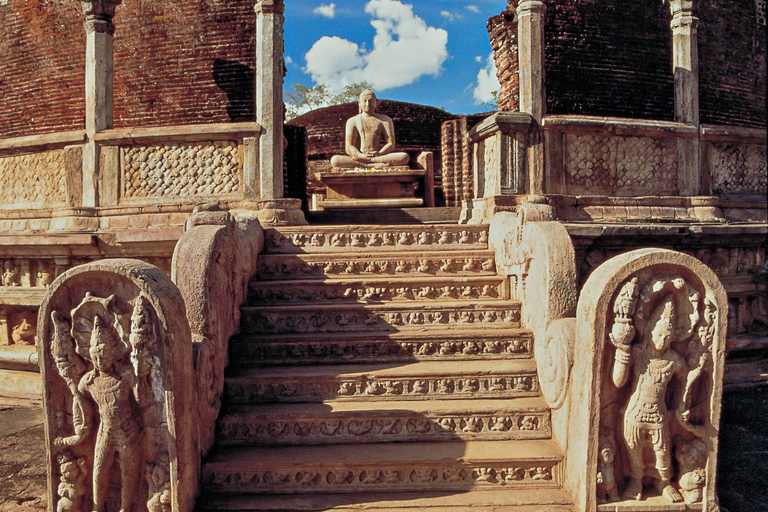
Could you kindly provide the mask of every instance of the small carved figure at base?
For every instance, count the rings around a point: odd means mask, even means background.
[[[171,512],[171,506],[170,469],[168,453],[162,453],[157,462],[147,462],[146,467],[146,478],[149,485],[149,499],[147,503],[147,508],[149,512]]]
[[[602,433],[600,437],[597,478],[597,495],[600,503],[614,502],[619,500],[615,478],[613,465],[616,448],[612,432],[608,433]]]
[[[21,268],[13,261],[9,260],[4,262],[3,266],[2,281],[2,286],[20,286],[20,276]]]
[[[12,329],[12,339],[16,344],[35,345],[35,335],[36,329],[35,325],[27,320],[26,316],[23,316],[20,324],[19,324]]]
[[[698,503],[702,501],[703,495],[703,489],[706,483],[705,469],[707,458],[707,450],[706,443],[700,439],[695,439],[688,441],[678,438],[675,440],[676,450],[675,455],[678,461],[680,475],[678,482],[684,499],[686,503]]]
[[[59,498],[57,506],[57,512],[79,512],[82,508],[83,503],[86,492],[85,480],[87,475],[86,462],[84,458],[80,457],[76,457],[68,450],[60,453],[57,457],[61,476],[57,491]]]

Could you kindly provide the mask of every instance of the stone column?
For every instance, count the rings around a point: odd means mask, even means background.
[[[260,151],[260,200],[283,199],[283,97],[282,93],[283,81],[283,35],[284,7],[283,0],[257,0],[255,10],[257,15],[256,26],[256,120],[263,128],[259,143]]]
[[[301,208],[301,199],[284,199],[283,155],[284,147],[283,127],[284,123],[283,84],[284,71],[283,50],[283,39],[284,5],[283,0],[257,0],[254,8],[256,13],[256,46],[255,73],[256,103],[255,107],[257,123],[262,127],[258,148],[258,160],[259,172],[258,179],[253,179],[252,193],[258,201],[258,218],[264,224],[306,224]]]
[[[673,37],[673,62],[675,97],[675,121],[692,125],[698,129],[699,123],[699,71],[697,37],[698,18],[693,15],[693,0],[669,0],[672,15],[671,26]],[[699,195],[701,187],[699,144],[698,132],[695,138],[678,140],[678,184],[680,195],[687,196]]]
[[[84,148],[83,165],[82,207],[95,207],[99,205],[99,192],[98,188],[100,149],[93,137],[96,133],[113,127],[113,39],[115,27],[112,21],[117,6],[123,0],[80,0],[85,15],[86,45],[85,95],[86,101],[86,112],[85,127],[88,140]]]
[[[545,189],[543,132],[541,126],[542,119],[546,112],[546,100],[544,54],[544,27],[546,4],[541,0],[521,0],[516,9],[518,21],[518,47],[520,94],[519,104],[521,112],[525,112],[531,115],[533,119],[527,153],[529,194],[543,194]]]

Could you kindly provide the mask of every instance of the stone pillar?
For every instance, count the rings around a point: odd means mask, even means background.
[[[283,0],[257,0],[255,8],[257,16],[256,29],[256,120],[262,127],[263,131],[259,140],[260,154],[260,200],[283,199],[283,98],[282,94],[283,80],[283,35],[284,7]]]
[[[112,21],[117,6],[123,0],[82,0],[81,4],[85,15],[86,45],[85,95],[86,101],[86,113],[85,126],[88,140],[84,148],[83,165],[82,207],[95,207],[99,205],[99,193],[98,188],[100,149],[93,137],[96,133],[113,127],[113,39],[115,27]]]
[[[698,129],[699,123],[699,73],[697,35],[698,18],[693,15],[693,0],[669,0],[672,15],[671,26],[673,37],[673,63],[675,94],[675,121],[692,125]],[[693,139],[678,139],[678,183],[680,195],[687,196],[698,195],[701,191],[699,144],[698,133]]]
[[[545,193],[543,132],[541,126],[542,119],[546,112],[546,101],[544,55],[544,27],[546,4],[541,0],[521,0],[516,9],[518,21],[518,47],[520,94],[520,111],[530,114],[533,118],[527,155],[529,194],[541,194]]]

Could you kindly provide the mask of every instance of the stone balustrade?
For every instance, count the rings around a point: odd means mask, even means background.
[[[473,160],[474,198],[464,201],[463,222],[486,223],[495,211],[505,210],[516,204],[515,196],[539,193],[549,196],[554,206],[577,206],[572,200],[592,196],[611,196],[610,205],[625,208],[619,217],[626,218],[626,206],[657,207],[656,217],[669,218],[670,208],[685,209],[677,215],[682,219],[714,220],[724,218],[719,208],[727,208],[732,196],[741,196],[748,202],[739,207],[757,211],[766,192],[766,130],[730,126],[702,125],[699,129],[689,123],[575,115],[545,116],[541,123],[544,136],[544,176],[534,175],[527,160],[527,149],[531,143],[533,118],[524,112],[496,113],[469,130],[468,135],[473,144]],[[681,155],[682,140],[700,140],[701,156],[694,177],[689,176],[690,158]],[[573,215],[562,215],[558,208],[558,218],[570,219]]]

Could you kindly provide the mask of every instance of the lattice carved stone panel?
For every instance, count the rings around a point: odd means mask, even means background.
[[[67,203],[66,182],[68,153],[80,149],[60,149],[31,154],[8,156],[0,159],[0,204],[7,205],[41,204],[52,205]]]
[[[677,165],[676,144],[674,139],[659,139],[648,137],[605,136],[590,134],[565,134],[565,160],[567,185],[569,192],[576,193],[590,192],[628,194],[646,193],[659,194],[673,194],[677,192]]]
[[[121,149],[123,198],[132,198],[168,196],[226,195],[238,192],[241,187],[241,166],[238,145],[235,141],[212,142],[129,147]]]
[[[731,144],[721,143],[711,145],[709,155],[713,193],[718,194],[734,194],[765,195],[768,191],[768,169],[766,161],[766,145]]]

